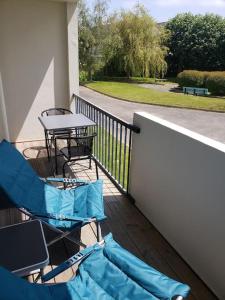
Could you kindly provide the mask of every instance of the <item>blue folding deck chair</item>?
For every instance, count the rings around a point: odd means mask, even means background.
[[[98,180],[95,182],[87,182],[75,179],[61,178],[47,178],[47,181],[41,180],[23,156],[17,151],[15,147],[5,140],[0,143],[0,188],[6,195],[12,204],[31,218],[39,218],[52,229],[61,234],[54,238],[47,244],[49,245],[64,237],[68,238],[74,241],[70,234],[73,230],[91,222],[96,222],[97,226],[97,240],[101,241],[101,232],[99,222],[105,218],[103,204],[103,198],[102,181]],[[79,185],[74,188],[65,190],[57,188],[47,183],[50,181],[73,183]],[[85,245],[79,241],[75,242],[84,247]]]
[[[159,299],[164,300],[175,299],[180,300],[186,297],[190,290],[189,286],[171,279],[149,266],[127,251],[114,241],[110,233],[103,241],[81,251],[77,254],[42,277],[44,283],[64,271],[76,263],[80,262],[76,275],[72,279],[65,283],[51,284],[44,284],[30,283],[23,279],[19,278],[2,268],[0,268],[0,281],[1,285],[0,292],[0,300],[82,300],[111,300],[115,299],[120,300],[155,300]]]

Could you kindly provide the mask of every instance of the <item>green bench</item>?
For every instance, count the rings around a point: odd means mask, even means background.
[[[183,87],[183,90],[184,94],[189,94],[196,95],[205,96],[209,94],[208,89],[204,88],[188,87]]]
[[[168,80],[164,78],[155,78],[155,82],[157,83],[158,82],[166,82]]]

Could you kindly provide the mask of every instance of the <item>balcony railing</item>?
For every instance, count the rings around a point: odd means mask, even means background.
[[[92,128],[92,131],[97,131],[97,137],[95,140],[93,150],[95,159],[100,167],[123,193],[129,194],[129,185],[130,165],[132,142],[132,134],[141,132],[139,128],[122,120],[119,118],[103,110],[79,96],[75,95],[74,94],[76,113],[81,113],[83,114],[92,120],[97,124],[96,128]]]

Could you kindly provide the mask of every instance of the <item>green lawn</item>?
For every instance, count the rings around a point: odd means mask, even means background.
[[[135,102],[150,104],[167,106],[184,108],[201,109],[205,110],[214,111],[225,112],[225,98],[223,99],[207,97],[194,96],[168,92],[161,92],[141,87],[136,84],[130,83],[113,82],[105,81],[98,81],[96,82],[87,83],[86,86],[97,91],[113,97],[128,101]]]
[[[127,184],[129,157],[129,149],[128,144],[125,148],[124,142],[124,138],[120,141],[119,137],[116,140],[116,129],[114,126],[114,133],[112,133],[112,127],[109,133],[109,126],[106,131],[106,129],[101,127],[101,121],[97,127],[97,136],[94,141],[93,153],[95,156],[108,171],[118,182],[126,191],[127,189]]]

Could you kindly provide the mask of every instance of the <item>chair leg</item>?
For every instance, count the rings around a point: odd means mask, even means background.
[[[96,176],[98,180],[99,178],[98,168],[96,160],[94,160],[95,164],[96,172]]]
[[[98,222],[96,222],[97,234],[97,242],[103,241],[102,240],[102,236],[100,223]]]
[[[63,178],[67,177],[66,176],[65,168],[67,164],[67,163],[66,161],[63,165],[62,172],[63,170]],[[63,183],[64,189],[66,189],[66,183],[65,182]]]
[[[50,160],[49,150],[48,139],[48,135],[46,129],[45,132],[45,144],[47,152],[48,160]]]
[[[55,172],[57,176],[58,174],[58,166],[57,162],[58,164],[57,159],[57,140],[54,136],[54,140],[55,154]]]
[[[91,157],[89,160],[89,169],[93,168],[92,167]]]

